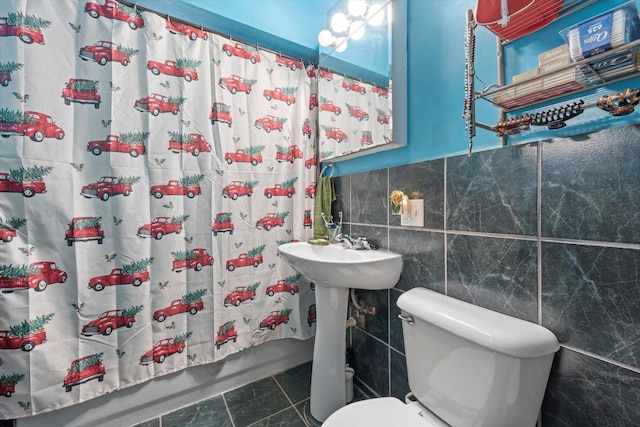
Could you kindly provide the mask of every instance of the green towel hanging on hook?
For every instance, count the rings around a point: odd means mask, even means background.
[[[321,216],[322,212],[329,220],[331,217],[331,212],[332,202],[336,200],[335,192],[332,175],[333,175],[333,165],[329,164],[322,169],[316,187],[313,224],[314,228],[314,238],[316,239],[328,237],[328,230]],[[322,176],[327,168],[332,168],[331,173],[327,176]]]

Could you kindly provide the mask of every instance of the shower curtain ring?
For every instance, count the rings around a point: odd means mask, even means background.
[[[335,166],[331,163],[327,163],[322,169],[320,173],[320,177],[323,177],[325,172],[327,169],[331,169],[329,177],[333,177],[334,167]]]

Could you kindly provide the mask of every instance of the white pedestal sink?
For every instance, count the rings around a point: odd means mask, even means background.
[[[346,324],[349,288],[376,290],[392,288],[398,281],[402,268],[402,258],[400,254],[379,250],[374,251],[348,249],[336,244],[326,246],[314,245],[304,242],[297,242],[279,245],[279,253],[294,269],[315,283],[317,320],[312,372],[310,411],[313,417],[323,422],[334,412],[346,405],[345,378],[345,358]]]

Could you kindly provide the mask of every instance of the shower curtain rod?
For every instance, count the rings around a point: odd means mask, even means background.
[[[279,51],[263,47],[253,42],[249,42],[240,38],[235,38],[230,34],[226,34],[216,30],[178,18],[173,17],[168,14],[164,14],[156,10],[147,7],[139,6],[135,3],[127,0],[118,0],[118,2],[135,9],[156,14],[167,19],[191,26],[220,36],[227,37],[232,40],[247,44],[268,52],[279,55],[288,59],[299,60],[304,64],[312,64],[317,69],[322,68],[331,72],[353,80],[355,80],[372,85],[378,86],[374,83],[366,81],[359,77],[355,77],[342,72],[335,71],[327,67],[321,67],[319,62],[305,61],[301,59],[293,57],[289,55],[283,54]]]
[[[178,18],[173,17],[168,14],[164,14],[156,10],[147,7],[139,6],[135,3],[127,0],[117,0],[117,2],[141,11],[153,13],[161,17],[165,17],[170,20],[175,21],[179,23],[188,25],[220,36],[227,37],[232,40],[240,42],[244,44],[250,45],[260,49],[289,59],[300,60],[303,64],[306,62],[315,66],[318,66],[317,62],[307,61],[287,55],[275,50],[263,47],[254,42],[249,42],[240,38],[235,38],[230,34],[226,34],[216,30]]]

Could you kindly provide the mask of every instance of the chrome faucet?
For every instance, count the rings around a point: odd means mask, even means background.
[[[354,238],[344,233],[340,233],[340,234],[336,236],[336,242],[342,243],[343,247],[356,250],[372,250],[377,249],[377,245],[374,244],[368,241],[367,238],[363,237]]]

